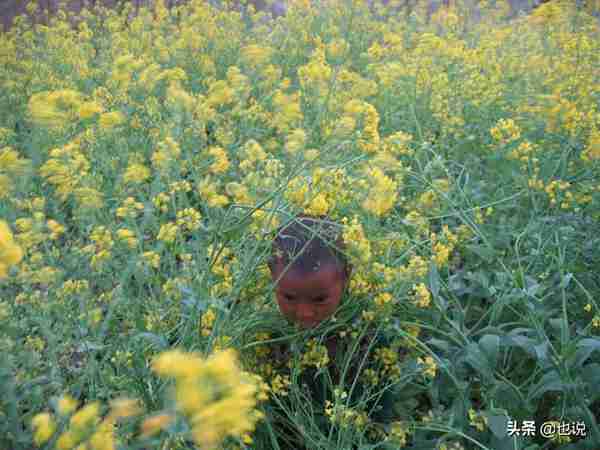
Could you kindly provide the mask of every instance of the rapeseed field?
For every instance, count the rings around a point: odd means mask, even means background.
[[[549,1],[527,14],[514,15],[505,1],[447,2],[432,13],[425,2],[376,4],[355,0],[298,0],[288,3],[287,14],[273,21],[244,3],[217,7],[201,0],[168,9],[162,1],[137,12],[87,8],[74,18],[62,10],[45,26],[20,17],[0,41],[0,450],[361,449],[517,449],[600,449],[600,29],[597,2]],[[277,229],[301,214],[326,218],[340,225],[351,272],[347,293],[335,314],[312,329],[302,329],[284,319],[274,298],[275,286],[267,263]],[[323,399],[315,398],[305,382],[323,378]],[[327,342],[333,336],[342,344],[334,359]],[[329,376],[335,358],[341,376]]]

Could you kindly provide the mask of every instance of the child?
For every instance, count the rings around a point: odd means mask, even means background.
[[[333,223],[307,216],[302,217],[280,230],[273,243],[273,254],[269,262],[269,266],[273,280],[276,284],[276,296],[279,307],[284,316],[304,328],[312,328],[331,316],[339,306],[348,284],[351,268],[342,252],[344,244]]]
[[[303,329],[312,329],[333,315],[341,304],[346,293],[352,269],[343,253],[345,247],[338,224],[323,219],[309,216],[301,216],[280,229],[273,243],[272,255],[268,263],[275,286],[275,295],[280,311],[283,316]],[[349,371],[342,370],[344,356],[350,353],[355,341],[343,342],[335,335],[325,339],[324,344],[328,354],[327,373],[313,369],[305,370],[299,380],[302,385],[307,385],[313,401],[322,411],[333,399],[331,387],[339,384],[350,391],[349,386],[355,387],[349,392],[351,401],[357,400],[364,391],[360,378],[361,370],[368,366],[364,361],[369,359],[368,350],[375,343],[381,341],[381,337],[370,334],[364,337],[359,344],[359,350],[352,353],[359,357],[351,362]],[[391,421],[392,399],[388,391],[374,401],[367,402],[366,409],[371,412],[371,420],[378,422],[387,422]],[[284,346],[275,349],[272,355],[276,365],[294,356],[288,347]],[[321,421],[324,427],[328,429],[327,417],[322,416]],[[339,382],[344,373],[344,383]]]

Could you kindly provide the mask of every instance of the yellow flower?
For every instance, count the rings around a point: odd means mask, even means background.
[[[511,119],[500,119],[496,126],[491,129],[490,133],[495,140],[500,142],[501,144],[505,145],[520,138],[521,132],[519,126]]]
[[[165,242],[170,243],[174,242],[177,236],[179,229],[178,224],[170,222],[169,223],[162,225],[156,238]]]
[[[218,186],[216,182],[213,182],[211,178],[208,176],[200,182],[197,187],[198,192],[202,198],[206,199],[207,204],[212,207],[221,207],[226,205],[230,202],[227,196],[217,193]]]
[[[92,101],[88,101],[90,102],[85,102],[80,105],[78,112],[79,117],[84,120],[92,117],[97,114],[103,113],[103,107],[98,102]]]
[[[71,417],[70,422],[71,427],[80,430],[84,429],[88,427],[97,423],[100,410],[100,402],[93,402],[89,404],[84,406]]]
[[[0,221],[0,280],[8,275],[8,268],[19,263],[23,257],[23,253],[20,247],[13,241],[13,237],[10,229],[5,221]]]
[[[99,120],[99,124],[102,129],[110,129],[121,124],[125,122],[125,117],[122,113],[117,111],[110,112],[104,113],[100,116]]]
[[[46,443],[52,436],[56,430],[56,425],[52,416],[48,413],[39,413],[33,417],[32,421],[32,425],[34,429],[34,442],[39,446]]]
[[[192,436],[199,447],[211,449],[216,448],[224,438],[230,435],[242,437],[254,429],[254,424],[263,417],[261,412],[254,410],[257,399],[266,397],[257,389],[262,383],[259,377],[243,373],[238,367],[236,351],[229,349],[212,354],[205,359],[194,353],[188,353],[178,350],[172,350],[161,354],[152,362],[153,370],[162,376],[170,376],[176,379],[175,399],[177,407],[187,418],[192,428]]]
[[[111,406],[110,417],[115,418],[126,418],[135,416],[141,413],[141,407],[139,401],[135,399],[125,398],[119,398],[111,401],[110,406]]]
[[[214,162],[210,165],[209,170],[212,173],[217,174],[224,173],[229,168],[230,164],[228,159],[227,152],[223,148],[219,147],[211,147],[207,153],[214,158]]]
[[[587,161],[600,160],[600,130],[594,130],[590,135],[586,148],[581,154],[581,160]]]
[[[393,296],[389,293],[385,292],[380,294],[379,294],[375,297],[374,301],[375,303],[378,307],[382,307],[388,304],[393,301]]]
[[[134,219],[138,216],[140,211],[143,210],[143,204],[135,201],[134,197],[127,197],[123,202],[121,207],[117,208],[116,213],[117,218],[129,218]]]
[[[62,415],[69,415],[77,409],[78,403],[77,401],[67,394],[64,394],[58,401],[58,412]]]
[[[362,314],[362,318],[367,322],[373,322],[376,316],[374,311],[363,311]]]
[[[19,153],[10,147],[5,147],[0,150],[0,198],[8,197],[13,189],[11,178],[15,178],[24,174],[29,165],[30,161],[26,159],[19,158]]]
[[[259,143],[253,139],[249,139],[244,145],[242,149],[243,160],[239,166],[242,171],[247,172],[255,168],[258,162],[267,159],[267,154]]]
[[[428,356],[423,359],[419,357],[416,361],[423,366],[423,372],[427,378],[435,378],[437,370],[437,365],[433,357]]]
[[[246,46],[241,49],[241,53],[242,59],[245,64],[255,67],[260,66],[268,62],[272,54],[273,50],[269,47],[263,47],[255,44],[251,44]]]
[[[293,155],[297,153],[301,149],[305,146],[306,140],[306,134],[303,129],[299,128],[292,131],[287,137],[287,141],[285,147],[287,152]]]
[[[142,422],[140,429],[141,429],[141,438],[147,438],[152,436],[163,430],[173,422],[174,420],[173,416],[165,413],[161,413],[147,418]]]
[[[372,255],[370,242],[367,238],[361,223],[359,222],[358,217],[354,216],[350,224],[348,224],[348,219],[344,217],[341,221],[345,226],[343,234],[343,240],[348,245],[351,255],[355,258],[362,264],[367,264],[371,258]]]
[[[434,246],[433,251],[434,254],[433,259],[439,268],[445,266],[448,262],[452,248],[452,246],[445,244],[441,242],[437,242]]]
[[[153,362],[152,365],[153,370],[160,376],[185,377],[193,377],[199,375],[203,367],[203,361],[199,356],[193,353],[186,353],[177,349],[161,353]]]
[[[395,203],[398,193],[398,185],[390,178],[386,176],[381,168],[377,167],[372,167],[366,170],[366,178],[370,180],[371,185],[362,204],[364,209],[378,216],[382,216],[392,209]]]
[[[209,336],[212,332],[212,327],[216,318],[216,314],[212,308],[210,308],[202,314],[200,323],[201,327],[201,332],[202,336]]]
[[[220,80],[216,81],[210,85],[208,93],[207,104],[212,107],[220,106],[230,104],[234,99],[234,91],[228,85],[226,80]]]
[[[173,110],[177,112],[185,112],[190,113],[193,111],[196,104],[196,99],[182,88],[179,82],[172,82],[168,87],[166,96],[167,98],[167,104],[172,107]]]
[[[177,213],[177,225],[188,231],[194,231],[201,227],[201,215],[196,209],[192,208],[187,208]]]
[[[342,57],[348,51],[349,47],[348,43],[342,39],[337,39],[330,42],[327,46],[327,56],[332,59],[336,60]]]
[[[65,90],[40,92],[31,96],[28,105],[29,113],[33,121],[41,125],[47,126],[51,128],[59,128],[75,120],[78,115],[79,108],[83,100],[83,95],[76,91],[67,89]]]
[[[65,227],[56,221],[51,219],[50,218],[47,222],[47,226],[50,231],[51,231],[50,236],[51,239],[58,239],[65,231]]]
[[[125,228],[117,230],[117,234],[118,238],[125,242],[129,248],[134,248],[137,246],[138,242],[137,238],[135,237],[135,233],[128,229]]]
[[[82,187],[76,188],[73,192],[74,196],[78,203],[81,208],[92,209],[101,209],[103,205],[103,200],[104,194],[96,189],[89,187]]]
[[[158,253],[151,251],[147,251],[149,252],[144,252],[142,256],[147,263],[154,268],[157,269],[160,267],[160,256]]]
[[[90,438],[86,448],[91,448],[91,450],[115,450],[115,435],[114,437],[115,425],[113,418],[108,418],[102,421]]]
[[[307,349],[302,356],[301,365],[304,367],[314,366],[318,369],[325,367],[330,361],[327,348],[323,345],[319,345],[316,339],[312,338],[307,344]]]
[[[400,447],[405,446],[407,442],[408,432],[407,426],[402,422],[393,422],[390,424],[390,428],[388,436],[389,440]]]
[[[273,395],[286,396],[288,395],[288,390],[291,383],[289,375],[276,374],[271,381],[270,389]]]
[[[139,163],[129,164],[123,176],[123,183],[141,183],[145,181],[150,177],[151,173],[150,169]]]
[[[413,288],[415,292],[413,299],[414,303],[419,307],[426,308],[430,305],[431,301],[431,295],[425,284],[421,283]]]
[[[305,213],[309,215],[319,216],[324,215],[332,208],[329,202],[325,193],[320,192],[317,196],[313,198],[309,206],[305,209]]]
[[[488,423],[488,419],[483,414],[477,413],[474,409],[470,408],[468,412],[470,425],[474,427],[479,431],[484,431]]]

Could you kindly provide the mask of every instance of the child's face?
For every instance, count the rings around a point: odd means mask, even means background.
[[[282,277],[277,285],[275,293],[281,313],[290,320],[298,324],[303,328],[312,328],[316,326],[322,321],[328,318],[335,312],[341,301],[343,295],[347,277],[333,264],[323,265],[318,271],[307,274],[303,274],[297,271],[289,269]],[[276,281],[286,266],[279,261],[272,273],[273,280]]]

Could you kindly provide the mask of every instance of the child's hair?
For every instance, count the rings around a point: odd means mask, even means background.
[[[338,224],[327,220],[323,217],[317,217],[302,215],[297,217],[291,222],[279,228],[272,246],[272,254],[268,262],[269,268],[273,272],[278,261],[286,267],[292,262],[289,270],[295,270],[303,274],[307,274],[313,271],[317,271],[321,266],[332,264],[339,269],[342,273],[347,274],[349,268],[347,260],[343,252],[345,247]]]

